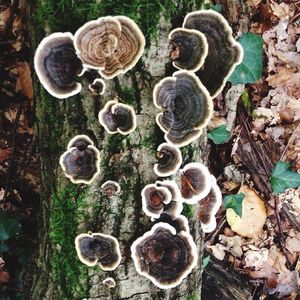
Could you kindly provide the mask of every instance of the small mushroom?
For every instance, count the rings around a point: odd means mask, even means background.
[[[175,181],[169,180],[165,180],[163,181],[157,181],[155,182],[156,186],[161,187],[166,187],[171,193],[171,201],[164,206],[163,212],[169,215],[173,218],[177,218],[181,213],[183,209],[183,200],[178,186]]]
[[[132,107],[126,104],[119,103],[117,99],[115,99],[107,102],[102,110],[100,111],[98,116],[100,124],[103,126],[108,133],[113,134],[118,132],[123,135],[126,135],[134,131],[136,127],[136,115]]]
[[[99,151],[93,144],[93,143],[89,137],[84,135],[79,135],[71,139],[68,145],[67,151],[62,154],[59,161],[60,165],[64,172],[67,178],[68,178],[74,183],[81,183],[90,184],[96,178],[100,171],[100,155]]]
[[[116,287],[116,283],[114,279],[111,277],[109,277],[105,279],[101,282],[108,287],[110,289],[114,288]]]
[[[178,286],[184,278],[188,276],[196,265],[198,256],[196,246],[191,235],[185,231],[181,231],[177,234],[175,228],[168,224],[160,222],[154,225],[150,231],[145,233],[142,237],[138,238],[131,246],[131,255],[137,272],[149,279],[157,286],[162,289],[168,289]]]
[[[103,190],[104,194],[106,194],[109,198],[119,193],[120,193],[121,189],[120,185],[117,182],[109,180],[107,181],[101,185],[101,189]]]
[[[96,78],[93,82],[93,83],[88,86],[92,93],[97,96],[98,95],[103,95],[105,91],[105,87],[106,87],[105,83],[102,79],[98,78]]]
[[[170,32],[169,37],[172,46],[172,50],[170,56],[173,61],[173,66],[179,69],[185,69],[194,72],[198,71],[203,64],[208,52],[208,46],[207,41],[205,35],[197,30],[180,28],[176,28]]]
[[[155,218],[159,218],[160,215],[163,211],[166,204],[170,203],[172,199],[172,195],[168,188],[163,186],[159,187],[155,184],[147,184],[143,189],[141,193],[142,199],[142,208],[145,214],[148,216]]]
[[[209,171],[203,164],[199,163],[188,163],[184,168],[180,170],[181,176],[181,194],[185,202],[189,204],[195,204],[202,199],[208,195],[211,189],[212,185],[211,175]]]
[[[243,55],[243,50],[240,44],[233,39],[232,30],[226,20],[221,14],[211,10],[200,10],[187,14],[183,23],[183,27],[187,29],[194,29],[199,31],[205,35],[208,45],[208,53],[203,66],[197,73],[201,81],[208,90],[212,98],[216,97],[223,89],[227,80],[237,65],[241,63]]]
[[[154,171],[156,175],[162,177],[166,177],[175,174],[178,170],[179,169],[182,162],[182,156],[179,148],[171,145],[167,143],[161,143],[158,148],[156,156],[159,162],[154,165]]]
[[[164,111],[157,115],[156,121],[159,126],[165,133],[165,138],[167,142],[174,146],[180,147],[184,146],[197,139],[202,134],[202,130],[208,123],[212,115],[213,109],[213,102],[208,92],[197,77],[192,72],[186,71],[176,71],[172,77],[167,77],[160,81],[155,87],[153,93],[153,100],[156,107]]]
[[[73,35],[68,32],[64,33],[58,32],[60,33],[54,33],[44,38],[40,43],[36,51],[34,59],[34,68],[41,83],[48,92],[53,96],[60,99],[66,98],[74,95],[80,92],[82,87],[81,84],[76,82],[76,77],[82,73],[83,69],[81,60],[77,56],[73,44]]]
[[[89,234],[81,234],[76,237],[75,241],[75,245],[78,257],[81,262],[89,266],[96,266],[98,263],[102,270],[107,271],[115,270],[118,266],[120,264],[121,258],[120,248],[117,239],[112,236],[104,234],[98,233],[91,233]]]
[[[177,234],[178,233],[182,231],[187,231],[185,232],[190,233],[190,230],[187,218],[185,216],[181,215],[179,215],[174,218],[174,217],[172,218],[169,214],[165,213],[162,213],[159,218],[159,219],[154,220],[154,224],[162,222],[165,223],[167,223],[176,229]]]
[[[143,53],[145,44],[145,40],[143,35],[136,23],[129,18],[124,16],[117,16],[115,17],[107,16],[88,22],[78,29],[75,34],[74,41],[75,48],[78,55],[82,60],[85,67],[98,70],[103,78],[110,79],[122,73],[126,73],[129,69],[133,68]]]
[[[213,175],[211,175],[211,179],[212,183],[211,189],[208,195],[204,198],[198,202],[198,205],[197,216],[201,223],[201,227],[204,233],[209,233],[215,230],[216,226],[216,220],[215,216],[220,207],[222,203],[222,194],[220,189],[217,184],[216,179]]]

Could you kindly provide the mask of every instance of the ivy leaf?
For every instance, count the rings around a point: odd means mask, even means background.
[[[296,188],[300,186],[300,175],[296,172],[291,170],[291,164],[280,161],[276,162],[276,163],[272,173],[271,180],[272,189],[275,194],[278,194],[283,192],[288,188]]]
[[[225,142],[229,137],[230,136],[230,132],[227,130],[225,125],[220,125],[220,126],[214,129],[207,134],[208,138],[212,140],[215,144],[221,144]]]
[[[207,256],[204,258],[203,257],[201,269],[204,270],[207,266],[210,261],[210,256],[209,255]]]
[[[6,214],[2,211],[0,211],[0,240],[6,240],[11,237],[14,236],[20,231],[21,227],[20,222],[19,224],[18,220],[12,218],[8,218]]]
[[[239,41],[244,51],[244,55],[241,64],[237,65],[234,71],[231,75],[228,80],[235,84],[254,83],[261,78],[263,69],[263,39],[259,36],[253,33],[249,32],[243,35]]]
[[[242,204],[245,197],[245,194],[243,193],[239,193],[241,194],[232,195],[228,195],[224,197],[224,207],[225,209],[232,208],[237,215],[241,218],[242,218]]]

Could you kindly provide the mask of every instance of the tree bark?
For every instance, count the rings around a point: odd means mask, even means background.
[[[78,277],[78,286],[87,286],[85,298],[90,299],[109,300],[126,299],[139,300],[162,299],[167,300],[200,299],[201,281],[201,266],[203,247],[203,235],[200,228],[200,223],[193,216],[189,220],[191,232],[197,245],[199,258],[197,266],[179,287],[169,290],[161,290],[135,271],[130,254],[130,247],[133,241],[151,228],[151,220],[142,212],[140,192],[145,185],[158,179],[153,172],[153,166],[155,162],[155,150],[160,143],[164,142],[163,135],[155,123],[156,110],[152,100],[152,91],[155,84],[164,77],[171,75],[173,70],[170,66],[168,48],[168,35],[171,28],[171,21],[161,18],[157,34],[158,40],[147,47],[139,64],[132,70],[114,80],[106,80],[106,91],[102,97],[93,97],[88,88],[96,73],[85,76],[82,80],[83,88],[80,94],[68,99],[60,100],[50,97],[40,84],[38,79],[34,77],[37,140],[41,169],[41,186],[40,242],[33,277],[31,299],[83,299],[76,291],[69,290],[67,274],[65,282],[59,282],[52,266],[53,255],[60,249],[62,256],[66,255],[63,244],[53,243],[53,220],[56,209],[54,199],[63,193],[70,185],[59,166],[59,157],[66,149],[68,141],[77,134],[87,134],[95,143],[101,154],[101,172],[97,179],[89,186],[71,185],[76,191],[75,199],[63,199],[63,201],[77,201],[82,198],[84,204],[78,208],[79,220],[77,234],[89,231],[110,234],[117,238],[120,243],[122,258],[120,266],[114,272],[104,272],[97,268],[90,268],[86,278]],[[121,102],[133,105],[137,116],[137,129],[129,136],[113,135],[107,134],[98,122],[97,115],[106,102],[117,96]],[[205,163],[207,155],[206,150],[206,133],[190,146],[182,148],[184,163],[195,161]],[[101,193],[101,184],[107,180],[114,180],[120,183],[122,190],[120,195],[109,199]],[[30,17],[33,14],[28,6],[28,21],[31,37],[32,49],[35,49],[43,33],[37,32]],[[106,277],[113,277],[117,286],[113,289],[107,288],[102,282]],[[206,282],[205,294],[210,287],[219,288]],[[72,228],[66,227],[65,234],[68,235]],[[229,290],[227,286],[223,286],[222,294]],[[70,258],[80,264],[77,256]],[[226,284],[226,277],[222,284]],[[227,276],[223,271],[222,276]],[[236,289],[240,289],[237,283]],[[75,235],[70,238],[75,239]]]

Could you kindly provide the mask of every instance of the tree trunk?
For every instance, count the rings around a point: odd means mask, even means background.
[[[135,271],[131,257],[130,247],[134,240],[142,235],[151,228],[151,220],[142,212],[140,192],[145,185],[158,179],[153,172],[156,148],[163,140],[163,135],[155,123],[156,110],[152,100],[152,91],[155,84],[164,77],[171,75],[174,70],[170,68],[168,48],[168,34],[172,27],[171,21],[161,18],[157,34],[158,38],[147,47],[139,64],[132,70],[114,80],[106,80],[106,90],[102,97],[92,97],[87,85],[96,77],[94,72],[81,79],[83,88],[81,93],[68,99],[60,100],[51,97],[41,86],[36,76],[34,78],[37,140],[41,169],[41,186],[40,245],[38,250],[32,285],[32,299],[101,299],[105,300],[130,299],[134,300],[163,299],[200,299],[202,253],[203,249],[203,237],[199,223],[193,216],[193,208],[186,208],[184,213],[188,216],[191,231],[198,248],[199,260],[197,266],[179,287],[169,290],[158,289],[153,284]],[[101,155],[101,173],[91,185],[74,185],[67,180],[59,166],[59,157],[65,151],[69,140],[77,134],[86,134],[93,140]],[[113,235],[120,243],[122,258],[121,264],[114,272],[102,272],[99,267],[89,268],[81,264],[76,255],[74,241],[76,235],[87,231],[98,232]],[[128,136],[107,134],[99,124],[97,114],[107,101],[117,96],[123,102],[133,106],[137,115],[137,129]],[[181,149],[185,163],[196,161],[206,163],[206,133],[200,139],[191,145]],[[107,180],[116,180],[121,186],[121,194],[110,199],[101,193],[101,185]],[[36,31],[31,18],[33,8],[29,6],[28,11],[29,26],[33,50],[44,34]],[[110,289],[101,282],[108,277],[112,277],[116,282],[116,288]]]

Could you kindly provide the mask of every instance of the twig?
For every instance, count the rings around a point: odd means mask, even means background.
[[[208,235],[205,239],[206,243],[204,244],[214,244],[214,242],[216,238],[219,234],[223,228],[226,222],[226,215],[224,215],[216,230]]]
[[[275,211],[277,223],[279,231],[279,243],[285,257],[287,262],[287,267],[290,271],[291,267],[291,263],[288,256],[287,252],[284,246],[283,245],[283,233],[281,225],[281,222],[279,214],[278,205],[278,197],[272,194],[271,196],[275,203]]]
[[[17,109],[17,112],[16,117],[14,122],[14,126],[12,134],[12,150],[9,162],[8,163],[8,168],[5,186],[5,189],[3,199],[3,206],[5,207],[7,197],[9,188],[10,178],[12,173],[14,156],[15,154],[15,139],[19,121],[22,111],[22,106],[19,105]]]

